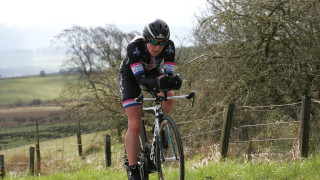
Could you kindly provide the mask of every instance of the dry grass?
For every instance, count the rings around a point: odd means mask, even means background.
[[[62,108],[58,106],[42,106],[38,107],[30,106],[26,106],[26,107],[6,108],[0,108],[0,115],[1,119],[0,124],[1,127],[7,127],[20,126],[34,124],[34,122],[31,122],[30,119],[42,118],[44,119],[51,116],[55,115],[56,116]],[[26,119],[22,123],[21,119]],[[16,121],[16,119],[20,119],[20,121]]]
[[[9,174],[18,174],[20,172],[26,172],[28,170],[29,164],[29,157],[24,153],[20,153],[22,154],[15,154],[7,158],[9,159],[5,161],[5,167],[7,172],[9,172]]]
[[[41,158],[41,175],[48,175],[56,173],[70,173],[77,172],[84,167],[90,167],[96,170],[101,170],[105,168],[105,159],[104,146],[106,133],[111,134],[107,132],[86,134],[82,135],[82,141],[83,157],[79,157],[77,141],[77,137],[75,136],[53,140],[44,142],[40,142]],[[29,150],[30,146],[36,146],[32,144],[0,151],[0,154],[3,154],[5,158],[5,169],[7,175],[18,176],[22,177],[27,176],[29,165]],[[116,143],[116,138],[111,138],[112,148],[112,169],[115,171],[123,171],[124,143]],[[22,157],[17,161],[18,157]],[[15,162],[21,163],[17,165]]]

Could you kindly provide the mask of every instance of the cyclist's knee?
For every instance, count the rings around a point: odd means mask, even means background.
[[[142,117],[141,106],[134,106],[126,108],[126,113],[128,117],[128,124],[129,126],[128,131],[132,132],[130,133],[139,134],[140,132],[141,121]]]
[[[174,91],[168,91],[167,94],[167,96],[174,96]]]
[[[170,100],[169,100],[165,102],[164,103],[165,106],[168,106],[172,108],[173,104],[174,106],[174,101],[176,100],[172,99]],[[174,91],[168,91],[167,94],[168,97],[173,96],[174,96]]]
[[[131,131],[129,132],[136,134],[134,135],[138,135],[140,132],[141,122],[138,120],[134,120],[134,122],[129,122],[129,126],[128,131]]]
[[[175,100],[173,99],[167,101],[168,106],[172,107],[174,104]],[[169,91],[167,94],[168,97],[173,96],[174,96],[174,91]]]

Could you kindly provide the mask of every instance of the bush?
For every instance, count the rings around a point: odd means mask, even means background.
[[[102,149],[102,148],[96,145],[90,145],[89,147],[85,149],[84,154],[85,156],[88,155],[100,152]]]
[[[22,100],[18,100],[14,105],[17,107],[20,107],[25,105],[25,104]]]
[[[41,105],[42,103],[43,102],[39,99],[35,99],[29,104],[32,105]]]

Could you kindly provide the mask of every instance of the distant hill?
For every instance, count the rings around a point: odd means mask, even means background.
[[[40,101],[45,102],[43,101],[53,100],[59,97],[60,92],[62,91],[65,80],[64,76],[60,75],[52,75],[50,76],[41,77],[39,76],[28,77],[10,78],[0,79],[0,105],[9,104],[25,103],[28,104],[34,102]],[[72,76],[75,77],[77,76]]]

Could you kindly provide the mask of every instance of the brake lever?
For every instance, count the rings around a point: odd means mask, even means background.
[[[193,108],[194,104],[195,92],[192,92],[185,98],[190,99],[192,98],[192,103],[191,105]]]
[[[136,102],[140,102],[143,101],[144,96],[142,95],[144,94],[140,94],[137,99],[136,97],[135,100]]]

